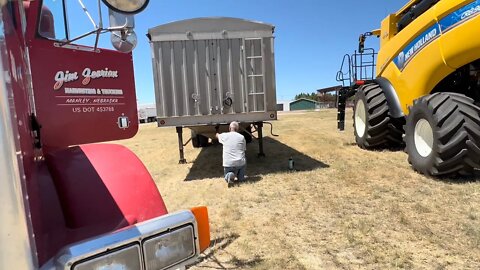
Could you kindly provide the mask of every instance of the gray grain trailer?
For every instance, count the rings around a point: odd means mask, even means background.
[[[146,123],[155,122],[156,120],[157,115],[156,114],[156,105],[154,104],[144,104],[140,105],[137,105],[137,109],[138,117],[140,123]]]
[[[263,121],[277,120],[275,74],[273,25],[240,19],[218,17],[220,18],[198,18],[169,23],[149,29],[148,34],[151,43],[157,111],[157,122],[159,127],[167,127],[176,126],[178,135],[180,151],[180,162],[184,162],[182,130],[185,127],[191,129],[193,147],[205,146],[208,142],[208,138],[214,138],[216,125],[222,125],[222,130],[226,131],[226,125],[232,121],[239,121],[247,141],[251,140],[250,127],[258,131],[259,143],[259,154],[263,155],[262,133]]]

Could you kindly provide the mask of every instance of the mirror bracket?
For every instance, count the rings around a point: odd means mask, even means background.
[[[118,50],[127,53],[131,51],[135,47],[137,42],[134,27],[133,11],[129,15],[117,12],[118,8],[111,8],[111,5],[106,3],[106,0],[101,0],[109,7],[110,27],[106,28],[103,27],[103,21],[101,9],[101,2],[98,0],[98,8],[99,12],[98,25],[90,14],[88,10],[81,0],[78,1],[89,20],[91,21],[95,29],[74,38],[56,43],[57,46],[62,47],[66,47],[76,41],[91,35],[95,34],[95,43],[91,51],[96,52],[100,51],[98,48],[99,38],[101,34],[109,32],[112,34],[111,39],[113,47]],[[141,9],[144,9],[148,2],[148,0],[137,0],[140,1],[144,1]],[[142,11],[138,10],[135,13]],[[129,1],[125,0],[124,3]],[[134,1],[136,0],[129,0]]]

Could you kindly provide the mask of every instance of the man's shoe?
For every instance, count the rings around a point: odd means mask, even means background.
[[[235,177],[235,174],[233,172],[229,172],[225,175],[227,176],[225,177],[228,184],[228,188],[229,187],[233,186]]]

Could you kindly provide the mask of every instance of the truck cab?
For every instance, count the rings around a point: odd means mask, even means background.
[[[0,269],[161,269],[177,268],[192,263],[209,244],[208,212],[204,206],[169,214],[152,177],[138,157],[126,147],[102,142],[131,138],[138,132],[138,123],[132,53],[137,40],[134,31],[133,15],[146,7],[148,0],[100,1],[93,5],[95,13],[79,0],[80,9],[74,10],[72,1],[38,1],[6,1],[1,3],[0,52],[1,75],[0,86],[0,108],[2,112],[0,123],[1,154],[0,159],[0,190],[1,194],[0,219],[3,223],[0,235]],[[78,17],[69,17],[75,11],[93,23],[93,30],[73,37],[69,29]],[[115,50],[99,47],[99,36],[105,33],[109,33]],[[109,12],[110,26],[105,28],[103,24],[105,10]],[[80,45],[78,41],[91,38],[92,46]]]

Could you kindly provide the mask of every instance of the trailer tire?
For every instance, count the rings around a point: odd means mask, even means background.
[[[147,119],[147,123],[156,122],[156,117],[148,117]]]
[[[197,134],[197,136],[199,143],[200,147],[207,147],[209,144],[209,138],[205,136],[199,134],[198,136]]]
[[[195,148],[205,147],[209,146],[209,138],[203,135],[197,133],[193,130],[191,130],[191,138],[192,146]]]
[[[250,125],[244,129],[246,130],[239,133],[242,135],[243,135],[247,144],[252,142],[253,141],[252,134],[251,136],[252,130],[251,125]]]
[[[480,108],[474,104],[473,99],[457,93],[436,93],[415,100],[413,105],[409,109],[409,113],[405,126],[406,135],[405,136],[406,150],[409,162],[416,171],[429,176],[464,175],[472,174],[475,168],[480,168]]]
[[[355,96],[355,101],[353,118],[355,139],[358,146],[365,149],[375,149],[393,147],[397,147],[403,145],[403,118],[392,118],[389,114],[389,106],[385,95],[379,85],[375,84],[368,84],[359,88]]]
[[[192,136],[191,138],[192,146],[195,148],[199,148],[200,146],[200,144],[197,136]]]

